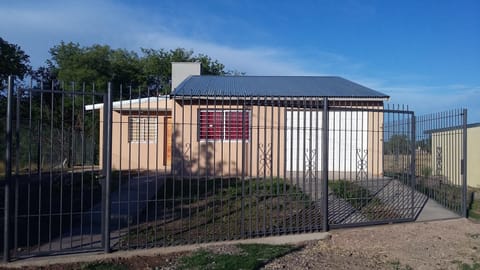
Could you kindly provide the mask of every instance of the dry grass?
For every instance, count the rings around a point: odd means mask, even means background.
[[[130,227],[128,234],[120,240],[120,247],[147,245],[151,243],[166,245],[235,239],[245,236],[254,237],[287,230],[291,226],[308,228],[309,224],[300,224],[303,216],[313,217],[305,212],[312,208],[311,199],[293,185],[281,179],[269,180],[254,179],[242,181],[234,179],[223,179],[223,183],[219,185],[220,181],[216,179],[191,183],[177,179],[173,181],[167,181],[157,195],[161,200],[153,201],[148,205],[149,211],[141,214],[147,220],[141,221],[139,225]],[[321,218],[318,214],[316,218]]]
[[[411,156],[409,155],[384,155],[384,168],[385,172],[398,173],[404,173],[409,171],[410,166]],[[432,172],[432,162],[433,162],[431,153],[416,152],[416,175],[430,176]]]
[[[3,160],[1,161],[0,162],[0,178],[4,177],[5,175],[5,164]]]

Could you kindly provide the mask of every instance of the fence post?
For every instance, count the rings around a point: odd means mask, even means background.
[[[323,198],[322,206],[323,218],[322,223],[323,221],[322,227],[324,231],[329,231],[328,210],[328,155],[329,137],[328,139],[329,129],[328,100],[329,99],[325,97],[323,100],[322,128],[322,177],[323,181],[322,188],[322,200]]]
[[[105,162],[104,166],[105,170],[104,189],[105,202],[104,211],[104,226],[103,230],[104,236],[104,252],[109,254],[110,250],[110,210],[111,206],[110,199],[110,188],[112,168],[112,108],[112,89],[110,81],[108,84],[108,89],[106,101],[104,104],[104,110],[106,110],[106,117],[104,127],[106,127],[106,133],[104,130],[104,136],[107,136],[105,140],[106,145],[104,145],[105,151]]]
[[[462,214],[464,217],[468,217],[467,200],[468,191],[467,188],[467,131],[467,109],[463,109],[463,114],[462,112],[463,118],[463,151],[462,168],[461,168],[463,172],[462,179]]]
[[[10,187],[12,175],[12,104],[14,83],[12,75],[8,77],[7,102],[6,132],[6,150],[5,154],[6,160],[6,164],[4,191],[4,229],[4,240],[3,247],[4,251],[3,258],[3,262],[9,262],[9,253],[10,247],[9,243],[10,235],[10,230],[9,226],[10,220]]]
[[[416,118],[414,112],[412,112],[411,117],[412,121],[411,126],[411,165],[410,171],[411,177],[410,175],[411,179],[412,207],[412,219],[416,218],[415,217],[415,201],[416,179]]]
[[[245,120],[245,108],[246,96],[244,96],[242,107],[242,135],[241,154],[242,158],[241,177],[242,185],[241,190],[242,188],[241,203],[241,235],[242,239],[245,238],[245,167],[246,159],[245,155],[246,155],[245,146],[246,148],[245,139],[245,130],[244,126]]]

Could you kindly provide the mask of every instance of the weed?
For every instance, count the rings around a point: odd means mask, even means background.
[[[225,269],[258,269],[273,259],[283,256],[292,251],[296,248],[289,245],[278,245],[256,244],[241,244],[237,245],[242,251],[239,255],[215,254],[204,250],[200,250],[187,257],[183,257],[181,260],[181,264],[180,269],[214,269],[218,270]]]
[[[101,262],[93,262],[95,263],[90,263],[86,264],[81,267],[82,270],[126,270],[129,268],[123,265],[111,263]]]
[[[480,200],[473,200],[470,205],[469,209],[468,210],[468,217],[472,219],[480,221]]]
[[[464,270],[480,270],[480,263],[476,262],[472,263],[474,264],[463,263],[459,264],[459,269]]]
[[[367,189],[352,181],[344,180],[337,180],[333,181],[329,181],[329,186],[335,195],[349,203],[353,207],[358,210],[369,219],[373,220],[385,218],[396,218],[400,217],[395,211],[386,205],[378,198]]]
[[[426,177],[430,177],[432,174],[432,168],[431,168],[427,166],[428,167],[423,167],[421,170],[422,176]]]
[[[148,209],[158,209],[158,215],[169,215],[158,223],[154,211],[141,213],[139,225],[131,227],[129,232],[120,241],[120,245],[133,246],[147,242],[154,242],[166,245],[202,241],[207,241],[231,239],[238,237],[243,233],[247,235],[259,235],[282,230],[289,220],[296,220],[298,215],[304,214],[303,210],[314,211],[310,198],[298,188],[283,179],[227,179],[204,179],[191,181],[179,179],[168,179],[157,194],[161,200],[151,202]],[[191,189],[196,194],[195,199],[184,195]],[[290,212],[287,216],[281,209],[285,209]]]
[[[412,270],[414,269],[410,266],[408,264],[403,266],[398,260],[393,261],[389,262],[394,270]]]
[[[473,239],[480,239],[480,233],[470,233],[466,235]]]

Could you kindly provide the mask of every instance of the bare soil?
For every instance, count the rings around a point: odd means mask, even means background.
[[[331,230],[331,236],[328,240],[310,241],[302,244],[304,248],[272,261],[266,265],[264,269],[424,269],[460,269],[460,263],[471,265],[480,262],[480,223],[476,223],[466,219],[450,220],[399,224],[335,230]],[[147,256],[136,256],[125,258],[106,259],[101,261],[125,266],[129,269],[174,269],[178,267],[179,257],[190,254],[187,252]],[[21,269],[78,269],[85,267],[85,263],[76,263],[74,264],[53,264],[47,267],[37,268],[33,265]],[[234,246],[220,245],[207,248],[207,250],[216,253],[235,254],[239,251]]]
[[[475,223],[466,219],[457,219],[441,221],[409,223],[339,230],[331,230],[331,239],[310,243],[302,250],[289,254],[266,265],[265,269],[460,269],[459,265],[464,263],[472,266],[475,262],[480,263],[480,223]]]

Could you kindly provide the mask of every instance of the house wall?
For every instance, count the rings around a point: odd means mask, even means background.
[[[260,175],[264,176],[283,175],[284,167],[280,160],[284,160],[284,132],[278,132],[279,128],[284,125],[284,109],[276,107],[249,107],[251,118],[250,138],[247,142],[237,141],[198,141],[198,109],[213,109],[213,105],[182,105],[175,103],[174,116],[173,150],[174,168],[177,173],[186,176],[191,174],[205,176],[240,176],[243,170],[246,176],[255,176]],[[241,106],[233,105],[225,106],[216,106],[215,109],[241,110]],[[278,123],[279,125],[274,126],[270,123]],[[279,118],[279,114],[283,116]]]
[[[128,169],[137,170],[161,170],[159,172],[170,171],[170,164],[166,164],[166,159],[164,154],[165,130],[167,124],[166,117],[171,117],[171,112],[153,112],[149,114],[142,114],[114,111],[113,116],[112,132],[115,134],[112,138],[112,168],[116,170],[124,170]],[[153,142],[128,142],[128,117],[141,117],[143,116],[156,117],[157,119],[157,139]]]
[[[172,118],[171,108],[173,103],[170,99],[164,102],[152,102],[138,105],[136,104],[121,109],[117,108],[112,111],[112,169],[117,170],[157,170],[160,172],[170,173],[171,165],[171,160],[168,161],[164,152],[166,141],[167,118]],[[129,117],[143,117],[142,116],[157,117],[157,138],[152,142],[128,142],[128,121]],[[100,111],[100,149],[103,149],[103,107]],[[100,167],[103,167],[103,154],[100,150],[99,153]]]
[[[432,161],[431,166],[433,175],[444,177],[450,184],[461,185],[462,181],[461,166],[461,161],[463,154],[463,132],[459,129],[432,133]],[[480,163],[480,126],[467,128],[467,185],[473,187],[480,187],[480,170],[478,166]]]
[[[367,130],[368,138],[367,148],[368,154],[368,158],[367,165],[369,169],[368,173],[370,177],[378,177],[383,176],[384,171],[383,170],[384,166],[383,161],[383,132],[384,114],[381,112],[368,112],[368,126]],[[383,109],[383,107],[373,106],[369,108],[378,109]]]
[[[467,177],[468,185],[473,187],[480,188],[480,166],[479,168],[480,160],[480,126],[468,128],[467,135],[467,149],[468,147],[467,153],[468,157],[467,162]]]
[[[274,106],[245,106],[251,112],[250,127],[250,139],[243,143],[239,141],[198,141],[198,109],[210,109],[239,110],[243,108],[236,102],[223,102],[204,104],[181,102],[176,102],[169,100],[165,103],[159,104],[157,109],[157,103],[143,104],[136,108],[131,108],[131,112],[124,110],[114,110],[112,128],[112,165],[114,170],[157,170],[161,172],[170,173],[172,167],[178,176],[187,177],[191,175],[209,177],[214,175],[219,177],[242,176],[242,167],[245,177],[304,177],[305,172],[293,172],[287,171],[286,164],[287,147],[286,142],[286,118],[287,110],[297,110],[293,108]],[[383,122],[383,114],[379,112],[368,112],[367,137],[367,177],[377,177],[383,175],[383,134],[382,130]],[[148,106],[150,110],[149,116],[157,116],[158,134],[157,143],[128,143],[128,116],[147,115]],[[171,164],[164,161],[165,117],[172,117],[172,143]],[[347,170],[333,170],[329,172],[330,178],[357,178],[355,171],[351,172]],[[337,159],[343,149],[336,146],[330,149],[330,159]],[[103,149],[103,121],[100,121],[100,149]],[[367,106],[359,104],[363,109],[382,108],[378,106]],[[319,157],[316,166],[319,175],[321,168],[321,161]],[[352,152],[351,158],[356,160],[356,153]],[[100,151],[100,166],[102,162],[102,151]],[[103,109],[99,114],[103,117]],[[329,164],[337,162],[330,160]],[[329,138],[332,140],[332,131]],[[320,137],[322,132],[317,132]]]
[[[174,119],[173,150],[174,161],[173,169],[184,176],[196,175],[209,177],[214,175],[218,177],[241,176],[243,171],[245,177],[305,177],[303,172],[287,172],[285,166],[286,154],[288,145],[285,145],[286,137],[285,127],[286,111],[293,108],[274,106],[246,106],[245,109],[251,110],[250,129],[250,139],[243,143],[239,141],[198,141],[198,110],[203,109],[214,109],[234,110],[243,108],[234,102],[209,101],[209,104],[183,104],[176,102],[173,109]],[[377,177],[383,175],[383,143],[382,138],[383,114],[379,112],[368,112],[367,137],[367,177]],[[355,172],[331,171],[329,176],[335,178],[356,177]],[[366,106],[360,103],[357,107],[370,108],[381,108],[381,106]],[[320,159],[318,160],[317,170],[321,165]]]

